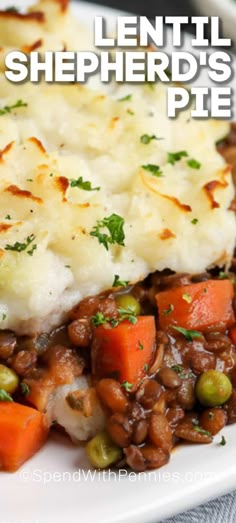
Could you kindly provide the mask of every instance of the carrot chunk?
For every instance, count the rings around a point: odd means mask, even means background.
[[[153,316],[139,316],[136,323],[132,324],[127,320],[122,321],[119,325],[113,328],[109,324],[101,325],[96,328],[92,350],[92,360],[93,372],[98,378],[109,377],[115,377],[122,383],[127,384],[127,390],[133,392],[147,372],[149,364],[151,363],[154,348],[155,338],[155,320]]]
[[[0,402],[0,468],[7,471],[11,472],[16,470],[40,448],[44,442],[46,438],[48,430],[44,422],[43,414],[32,408],[13,402]]]
[[[222,324],[228,327],[235,321],[232,303],[234,293],[232,281],[227,280],[207,280],[209,281],[178,287],[158,293],[156,297],[159,314],[159,322],[162,330],[172,325],[177,325],[187,329],[195,329],[203,332],[206,328]]]

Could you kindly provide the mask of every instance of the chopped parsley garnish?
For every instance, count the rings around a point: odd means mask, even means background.
[[[35,244],[33,245],[32,245],[31,249],[27,251],[27,253],[29,256],[33,256],[34,251],[37,249],[37,245]]]
[[[16,243],[12,245],[8,244],[5,246],[5,250],[14,251],[19,253],[26,250],[28,255],[32,256],[34,251],[37,249],[37,245],[32,245],[31,249],[27,251],[28,247],[30,246],[35,239],[37,237],[33,234],[31,234],[31,235],[27,237],[25,241],[21,243],[22,242],[14,242]]]
[[[212,420],[214,419],[214,413],[213,412],[209,412],[209,419]]]
[[[207,289],[205,287],[203,290],[204,293],[207,293]]]
[[[174,165],[176,162],[181,160],[181,158],[189,156],[187,155],[189,154],[185,151],[181,151],[174,153],[170,153],[169,151],[168,155],[167,162],[171,164],[172,165]]]
[[[117,100],[120,102],[126,101],[130,101],[132,98],[132,94],[129,94]]]
[[[182,299],[188,303],[189,305],[192,301],[192,297],[191,295],[187,293],[183,293],[182,298]]]
[[[24,396],[28,396],[30,393],[30,389],[28,385],[25,383],[23,382],[20,384],[21,392]]]
[[[113,214],[108,217],[106,217],[102,220],[98,220],[96,225],[90,233],[90,235],[97,238],[100,244],[104,245],[105,249],[108,250],[110,244],[117,244],[122,246],[126,245],[124,243],[125,236],[123,228],[124,226],[124,219],[120,216],[116,214]],[[110,234],[108,235],[100,230],[106,228],[107,228]]]
[[[75,187],[79,188],[86,191],[99,191],[100,189],[100,187],[95,187],[93,188],[90,181],[84,181],[82,177],[80,177],[76,180],[77,179],[70,179],[70,185],[72,188]]]
[[[197,224],[199,220],[197,218],[193,218],[191,221],[192,224],[195,225]]]
[[[144,371],[147,373],[149,369],[149,365],[147,364],[145,364],[144,367]]]
[[[153,176],[160,177],[164,176],[163,175],[162,171],[161,171],[159,166],[154,164],[148,164],[146,165],[142,165],[142,169],[143,169],[150,172]]]
[[[192,158],[188,160],[187,163],[187,164],[190,168],[195,169],[197,170],[201,168],[201,163],[200,163],[196,160]]]
[[[13,402],[13,400],[11,396],[3,389],[0,389],[0,401],[6,401],[4,402],[10,401],[8,402]]]
[[[169,152],[168,155],[167,159],[167,163],[169,163],[172,165],[181,160],[182,158],[187,157],[189,156],[187,152],[185,151],[179,151],[175,153],[173,153]],[[195,169],[197,170],[201,168],[201,163],[196,160],[197,159],[191,158],[187,160],[187,164],[190,168]]]
[[[130,323],[135,324],[136,324],[138,320],[137,319],[136,315],[134,313],[132,308],[128,307],[127,308],[119,307],[118,310],[118,312],[121,317],[121,321],[127,319]]]
[[[8,316],[4,313],[2,313],[2,321],[4,321],[7,317]]]
[[[95,327],[99,327],[97,326],[102,325],[109,322],[111,320],[103,315],[103,313],[99,312],[98,312],[91,318],[92,323]]]
[[[195,425],[194,428],[195,431],[199,433],[201,433],[208,436],[212,436],[211,432],[208,431],[202,428],[197,425]]]
[[[131,392],[132,388],[133,388],[133,384],[128,382],[129,381],[124,381],[121,385],[121,387],[125,387],[124,388],[127,392]]]
[[[182,368],[180,365],[174,365],[170,367],[172,368],[170,369],[172,369],[179,374],[181,373],[183,369]]]
[[[144,134],[140,137],[140,141],[141,143],[146,145],[150,143],[150,142],[154,140],[158,140],[161,139],[156,136],[157,135],[152,135]]]
[[[10,106],[5,106],[1,109],[0,110],[0,116],[10,113],[11,113],[11,111],[17,108],[27,107],[29,105],[21,100],[18,100],[16,103]]]
[[[11,220],[11,217],[8,213],[5,217],[6,220]]]
[[[228,273],[221,271],[220,271],[219,275],[219,279],[231,279],[231,275]]]
[[[187,376],[184,377],[191,378],[195,378],[195,377],[194,373],[190,372]]]
[[[53,173],[52,172],[48,175],[51,177],[53,177]]]
[[[185,328],[173,326],[173,329],[182,334],[186,339],[186,340],[191,342],[192,341],[197,338],[201,338],[202,336],[202,334],[198,331],[185,329]]]
[[[130,108],[126,110],[128,111],[127,112],[128,114],[133,116],[135,114],[134,111],[133,112]]]
[[[25,181],[32,182],[33,182],[33,179],[31,178],[29,178]]]
[[[116,287],[126,287],[129,283],[129,281],[124,280],[120,280],[120,279],[119,275],[115,275],[114,278],[113,285],[111,286]]]
[[[143,345],[139,339],[138,344],[138,350],[143,350],[144,349]]]
[[[97,327],[106,323],[109,323],[113,328],[119,325],[122,321],[127,320],[132,324],[136,324],[138,320],[134,313],[132,309],[128,307],[124,308],[121,307],[117,309],[119,316],[118,318],[105,317],[102,312],[98,312],[91,318],[92,324],[96,327]]]
[[[173,304],[169,304],[169,308],[163,311],[163,314],[166,316],[170,314],[172,311],[173,313],[174,307],[174,305]]]
[[[222,437],[220,443],[221,446],[225,446],[226,444],[226,440],[224,436],[222,434]]]
[[[190,373],[188,376],[186,373],[185,373],[183,368],[179,365],[174,365],[170,368],[173,370],[178,374],[181,379],[190,378],[194,376],[194,375]]]
[[[230,280],[235,286],[236,282],[235,274],[223,272],[224,271],[220,271],[219,276],[218,276],[220,280],[228,279],[229,280]]]

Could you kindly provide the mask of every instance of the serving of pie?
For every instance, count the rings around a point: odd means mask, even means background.
[[[15,470],[41,446],[52,426],[64,430],[74,442],[87,441],[87,452],[93,467],[104,468],[111,466],[128,466],[138,471],[160,467],[168,462],[171,450],[179,440],[210,444],[213,436],[236,418],[236,376],[235,262],[234,253],[236,236],[234,171],[236,162],[235,125],[219,120],[193,120],[188,109],[175,120],[168,120],[166,113],[166,86],[162,83],[134,85],[111,83],[106,87],[95,77],[86,84],[60,85],[48,82],[12,84],[5,78],[5,56],[15,48],[26,53],[52,51],[93,49],[91,33],[71,14],[68,0],[42,0],[25,11],[11,9],[0,12],[0,367],[0,459],[4,470]],[[8,442],[8,433],[15,434]]]

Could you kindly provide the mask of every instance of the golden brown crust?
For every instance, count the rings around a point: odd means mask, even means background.
[[[176,238],[176,236],[171,230],[166,228],[167,229],[163,229],[163,230],[159,235],[159,236],[162,240],[166,240],[172,238]]]
[[[160,196],[170,201],[175,205],[181,210],[185,212],[191,212],[192,210],[191,206],[183,203],[179,201],[179,199],[173,196],[168,195],[160,194]]]
[[[58,189],[59,189],[63,196],[63,200],[65,201],[65,195],[67,190],[69,186],[69,182],[67,178],[62,176],[55,178],[55,182],[56,184]]]
[[[3,233],[7,231],[11,228],[12,228],[12,225],[11,224],[1,223],[0,224],[0,233],[2,233],[3,231]]]
[[[109,127],[112,131],[114,129],[117,123],[120,119],[118,116],[116,116],[112,118],[109,125]]]
[[[44,23],[45,21],[45,17],[44,13],[39,11],[37,12],[24,13],[20,13],[12,11],[0,11],[0,18],[9,19],[15,19],[25,21],[31,23],[31,22]]]
[[[46,153],[46,151],[42,143],[39,139],[35,137],[31,137],[30,139],[29,137],[29,141],[36,145],[36,147],[41,151],[39,152]]]
[[[4,192],[8,192],[12,194],[14,196],[22,198],[26,198],[38,203],[43,203],[43,201],[42,199],[38,197],[33,195],[30,191],[20,189],[18,186],[14,185],[11,185],[7,187]]]
[[[43,45],[43,41],[42,39],[38,39],[37,41],[30,45],[26,45],[22,47],[22,51],[27,54],[28,54],[34,51]]]
[[[191,212],[192,210],[191,206],[183,203],[177,198],[173,196],[161,193],[150,183],[147,180],[145,176],[142,171],[140,171],[140,175],[143,183],[150,191],[156,194],[162,198],[166,199],[172,203],[180,209],[181,211],[186,212]]]
[[[14,141],[13,141],[6,145],[6,147],[2,150],[0,150],[0,162],[4,161],[4,155],[6,155],[12,148],[14,144]]]
[[[62,12],[65,12],[67,9],[69,5],[70,1],[71,0],[54,0],[55,3],[59,4],[60,7]]]
[[[219,181],[213,180],[212,181],[206,184],[205,184],[203,188],[205,192],[208,199],[209,199],[210,203],[212,209],[221,207],[220,206],[220,204],[215,200],[214,196],[214,192],[216,189],[221,187],[221,183]]]

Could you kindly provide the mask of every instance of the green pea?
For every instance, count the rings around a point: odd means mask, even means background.
[[[116,302],[117,306],[122,308],[130,310],[135,315],[139,315],[141,312],[141,306],[139,302],[130,294],[121,294],[116,297]]]
[[[219,406],[223,404],[228,400],[231,395],[232,391],[232,386],[230,381],[228,377],[223,373],[219,371],[215,370],[208,370],[200,375],[197,381],[196,388],[196,394],[197,398],[202,405],[210,407]]]
[[[10,394],[14,393],[17,388],[19,384],[19,379],[16,373],[5,365],[0,364],[0,389],[2,389],[6,391],[6,392]]]
[[[113,443],[109,435],[105,431],[98,434],[90,440],[87,444],[85,448],[87,455],[92,465],[96,468],[104,469],[117,462],[122,458],[122,449]]]

